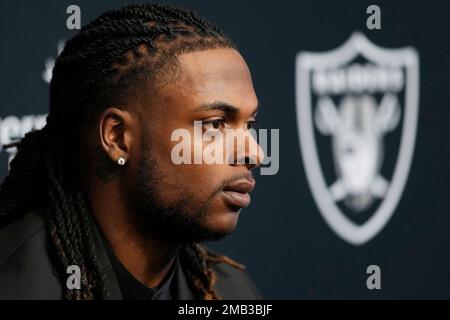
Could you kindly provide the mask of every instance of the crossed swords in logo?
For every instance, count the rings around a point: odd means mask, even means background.
[[[343,97],[338,109],[330,97],[320,97],[314,114],[314,120],[319,131],[325,135],[331,135],[335,169],[338,179],[328,188],[336,202],[344,200],[347,206],[357,212],[364,210],[370,205],[375,197],[380,198],[384,197],[389,183],[379,172],[383,157],[383,139],[385,134],[395,129],[400,120],[401,112],[397,96],[391,93],[385,93],[378,107],[375,98],[369,95],[348,95]]]

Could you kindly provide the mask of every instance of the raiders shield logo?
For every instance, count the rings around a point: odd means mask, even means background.
[[[361,32],[353,34],[347,42],[335,50],[320,53],[300,52],[296,59],[296,93],[298,129],[303,161],[309,185],[320,212],[328,225],[341,238],[354,245],[362,245],[379,233],[393,214],[404,190],[413,156],[418,117],[419,71],[418,53],[413,48],[389,49],[379,47],[370,42]]]

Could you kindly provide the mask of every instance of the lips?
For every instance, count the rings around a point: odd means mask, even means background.
[[[223,190],[223,194],[226,202],[231,206],[235,207],[244,208],[248,207],[251,201],[250,192],[254,189],[255,185],[255,181],[252,179],[247,179],[239,179],[232,182],[226,185]]]

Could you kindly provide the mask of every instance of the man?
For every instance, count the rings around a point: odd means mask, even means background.
[[[176,164],[171,157],[175,142],[170,134],[181,127],[193,133],[195,121],[200,121],[204,131],[223,131],[230,128],[244,129],[249,144],[257,144],[247,133],[254,125],[258,104],[247,65],[228,38],[219,30],[192,13],[170,7],[153,5],[133,5],[105,13],[84,27],[67,45],[56,61],[50,86],[50,110],[45,128],[27,134],[17,145],[18,152],[0,189],[0,299],[254,299],[260,296],[241,265],[226,257],[207,250],[198,242],[221,239],[233,231],[241,209],[249,204],[249,195],[255,183],[250,171],[261,163],[260,152],[252,153],[250,147],[232,150],[237,161],[211,164]],[[193,154],[199,142],[191,140]]]

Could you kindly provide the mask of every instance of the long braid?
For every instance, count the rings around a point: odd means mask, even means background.
[[[45,195],[41,192],[44,188],[38,185],[43,180],[43,176],[45,163],[45,151],[47,147],[47,127],[42,130],[27,133],[20,144],[14,143],[4,146],[4,149],[17,146],[19,151],[11,163],[9,174],[4,180],[0,188],[0,227],[15,219],[20,212],[24,212],[34,207],[39,206],[39,203]]]
[[[217,278],[214,272],[211,268],[213,264],[224,263],[241,270],[245,268],[244,266],[225,256],[213,253],[196,243],[197,244],[185,245],[182,249],[180,253],[181,262],[185,267],[186,272],[191,280],[191,285],[194,287],[201,298],[207,300],[218,300],[221,298],[214,289]]]
[[[90,222],[90,210],[76,173],[76,166],[73,162],[77,152],[69,149],[78,143],[88,128],[92,127],[96,116],[108,105],[124,103],[141,77],[152,80],[154,84],[171,74],[175,56],[186,52],[217,48],[234,48],[233,43],[217,28],[190,12],[171,7],[154,4],[143,4],[126,6],[117,10],[109,10],[82,28],[76,36],[67,42],[63,51],[56,61],[50,86],[50,110],[45,128],[27,134],[20,142],[5,147],[17,146],[18,151],[11,164],[11,170],[0,187],[0,227],[20,218],[28,210],[44,206],[49,208],[45,217],[59,272],[64,275],[68,265],[77,265],[81,268],[82,286],[80,290],[65,290],[65,299],[101,299],[107,297],[104,279],[97,257]],[[197,244],[183,246],[180,253],[181,262],[187,274],[190,286],[200,299],[220,299],[214,288],[216,278],[211,266],[216,263],[225,263],[237,268],[244,268],[227,257],[213,254]]]
[[[86,242],[90,240],[91,236],[81,230],[90,226],[82,221],[80,217],[81,212],[77,207],[78,201],[75,196],[75,192],[71,186],[64,181],[61,175],[64,170],[61,164],[55,163],[55,156],[50,153],[47,161],[48,167],[49,178],[51,182],[50,194],[51,200],[51,207],[48,213],[47,220],[48,225],[52,228],[56,227],[55,231],[51,233],[51,238],[57,249],[60,259],[61,273],[65,271],[69,265],[76,265],[80,267],[81,271],[81,280],[83,289],[79,292],[76,290],[66,290],[66,299],[93,298],[94,296],[90,290],[90,282],[88,278],[90,276],[89,269],[85,260],[86,252]],[[62,251],[65,255],[60,255]]]

